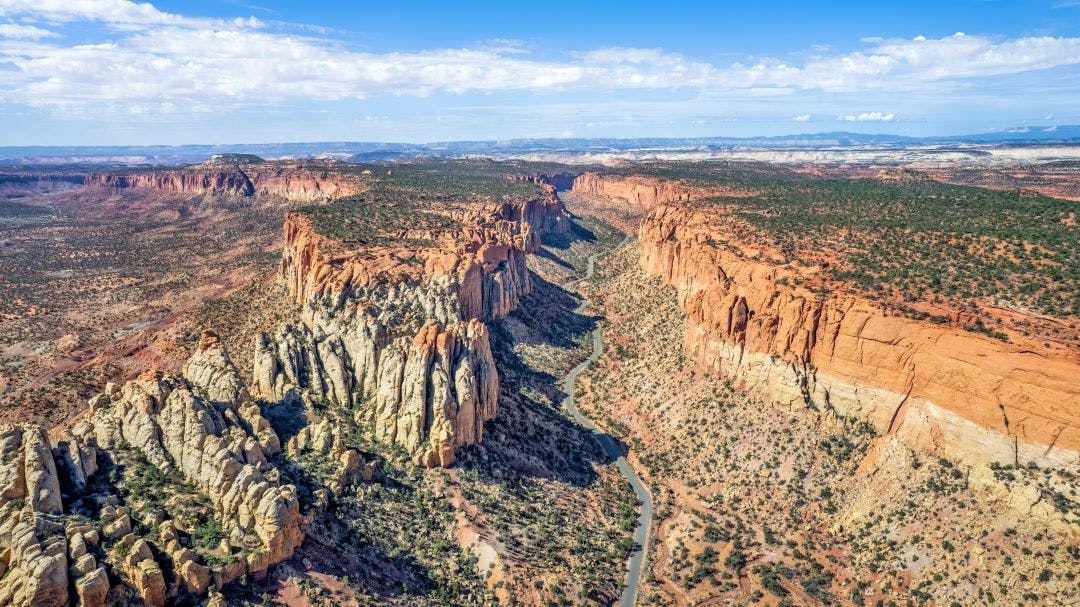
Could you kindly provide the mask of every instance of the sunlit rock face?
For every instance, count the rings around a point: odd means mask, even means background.
[[[110,572],[145,605],[162,605],[175,589],[205,595],[212,580],[219,587],[246,574],[261,575],[272,565],[292,556],[304,539],[297,488],[280,482],[280,471],[268,460],[281,451],[279,439],[252,400],[216,334],[205,330],[198,347],[180,376],[150,371],[122,385],[111,384],[92,399],[85,419],[62,431],[52,447],[44,430],[35,425],[0,426],[0,573],[0,604],[18,606],[106,605],[110,589]],[[120,457],[141,457],[146,464],[183,480],[184,489],[205,497],[210,508],[206,515],[219,522],[227,541],[244,547],[241,558],[212,568],[199,563],[193,551],[179,543],[178,532],[193,533],[191,528],[180,530],[168,513],[120,505],[116,493],[92,494],[100,527],[65,516],[67,500],[78,499],[98,472],[101,461],[115,461]],[[346,466],[338,484],[351,481],[363,471],[357,453],[340,447],[334,453]],[[158,530],[153,541],[135,532],[136,523]],[[103,541],[109,542],[105,563],[94,556]]]
[[[1080,365],[1073,359],[1030,350],[965,331],[904,317],[886,315],[875,303],[853,295],[831,294],[821,297],[793,286],[792,266],[777,266],[712,245],[720,218],[714,212],[677,205],[660,205],[640,224],[641,267],[676,287],[689,320],[685,347],[698,360],[775,401],[830,409],[870,421],[879,432],[897,434],[912,446],[973,463],[1033,463],[1050,466],[1077,462],[1080,439],[1075,413],[1080,410]]]
[[[85,180],[86,187],[118,190],[137,189],[171,195],[188,196],[245,197],[268,196],[299,202],[314,202],[327,201],[359,194],[367,189],[361,176],[336,172],[316,163],[272,162],[260,162],[253,164],[235,164],[209,162],[181,169],[125,174],[97,174],[88,176]]]
[[[496,417],[499,383],[485,323],[507,316],[533,288],[525,256],[538,248],[541,233],[565,233],[571,225],[552,187],[542,186],[543,197],[520,202],[475,206],[451,212],[459,227],[451,233],[413,232],[400,235],[434,244],[420,249],[390,245],[347,251],[339,243],[318,233],[304,215],[290,214],[285,221],[286,243],[279,274],[303,309],[301,319],[257,338],[252,390],[256,397],[278,401],[294,390],[314,398],[355,408],[357,419],[373,428],[375,439],[403,447],[420,466],[445,466],[453,462],[456,449],[482,441],[483,423]]]

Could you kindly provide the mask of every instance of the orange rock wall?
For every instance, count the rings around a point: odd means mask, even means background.
[[[251,196],[254,192],[253,184],[241,170],[232,171],[195,171],[185,172],[177,171],[115,175],[100,174],[88,176],[85,181],[86,186],[119,189],[135,188],[150,189],[174,194],[191,195],[202,195],[207,194],[241,196]]]
[[[745,258],[714,246],[712,239],[720,216],[675,205],[660,205],[640,225],[641,265],[645,270],[676,286],[688,318],[686,347],[696,359],[777,401],[839,411],[868,420],[881,432],[896,433],[912,446],[973,462],[1032,462],[1049,466],[1077,461],[1080,447],[1080,362],[1075,358],[1053,357],[964,331],[901,317],[887,316],[870,301],[839,295],[817,298],[809,292],[782,284],[793,270]],[[643,195],[655,197],[652,189]]]
[[[328,294],[341,302],[354,292],[390,282],[419,283],[442,280],[446,283],[459,310],[457,320],[476,318],[486,321],[504,317],[518,305],[520,298],[532,290],[524,255],[539,249],[541,233],[564,233],[569,230],[569,222],[562,204],[552,191],[550,196],[540,199],[504,204],[491,208],[457,212],[453,216],[465,226],[456,234],[410,233],[404,236],[434,240],[444,243],[440,248],[420,250],[390,247],[365,249],[362,256],[342,249],[313,230],[305,216],[290,212],[285,222],[286,243],[281,264],[281,274],[296,301],[302,303]]]

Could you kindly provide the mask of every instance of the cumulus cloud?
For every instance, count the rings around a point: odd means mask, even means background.
[[[798,64],[772,59],[718,65],[658,49],[613,47],[570,53],[560,59],[536,60],[525,45],[513,40],[484,41],[473,48],[433,49],[415,52],[366,53],[347,50],[338,40],[301,34],[251,18],[229,20],[196,18],[162,11],[151,4],[119,0],[3,0],[0,9],[0,51],[0,100],[28,105],[77,110],[117,108],[134,112],[216,111],[231,104],[274,103],[291,99],[337,100],[385,95],[425,96],[440,92],[459,93],[602,91],[639,89],[688,90],[719,97],[761,99],[795,94],[801,91],[842,92],[908,91],[921,87],[936,90],[973,79],[1080,64],[1080,38],[1032,37],[1003,40],[959,34],[938,39],[890,40],[866,37],[864,50],[842,54],[818,54]],[[57,28],[80,22],[97,22],[106,33],[105,41],[64,43],[54,39]],[[894,121],[893,114],[865,112],[840,117],[854,122]],[[14,22],[27,19],[54,24],[49,30]]]
[[[863,112],[859,114],[850,114],[838,116],[838,120],[849,122],[892,122],[897,119],[893,113],[884,113],[876,112]]]
[[[811,118],[810,114],[801,114],[793,116],[792,120],[796,122],[808,122]]]

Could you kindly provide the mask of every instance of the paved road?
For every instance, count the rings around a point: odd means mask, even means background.
[[[641,503],[641,509],[637,526],[632,537],[639,547],[631,555],[627,580],[619,603],[620,607],[633,607],[640,585],[646,555],[653,504],[650,493],[622,455],[615,439],[611,436],[601,431],[579,411],[574,402],[574,385],[579,374],[599,358],[603,348],[601,330],[598,326],[593,333],[593,350],[590,356],[570,371],[564,380],[563,389],[568,396],[564,399],[564,405],[578,423],[594,432],[598,441],[608,456],[615,461],[615,466],[629,482]],[[601,253],[590,257],[584,278],[572,280],[562,286],[569,287],[578,282],[593,277],[595,260],[608,253]],[[615,247],[619,248],[631,240],[629,236]],[[584,306],[584,302],[576,311],[580,312]]]

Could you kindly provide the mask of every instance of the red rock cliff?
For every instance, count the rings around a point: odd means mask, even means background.
[[[775,401],[806,404],[866,419],[882,432],[895,433],[913,446],[972,462],[1015,462],[1054,465],[1077,462],[1080,445],[1080,362],[1074,357],[1056,357],[964,331],[902,317],[887,316],[873,302],[848,295],[817,296],[786,284],[796,270],[756,261],[715,245],[723,212],[664,205],[656,207],[640,226],[641,266],[676,287],[688,318],[686,346],[693,357]]]
[[[137,188],[184,196],[212,195],[217,196],[248,197],[257,195],[280,197],[291,201],[306,202],[325,201],[355,195],[363,192],[366,188],[360,176],[335,172],[325,167],[303,165],[291,163],[265,163],[240,167],[200,166],[174,170],[139,172],[121,175],[99,174],[87,176],[85,186],[116,189]]]
[[[202,195],[207,194],[237,196],[251,196],[254,192],[254,187],[246,174],[239,170],[223,171],[208,171],[175,171],[138,173],[119,175],[100,174],[88,176],[85,181],[86,186],[118,189],[137,188],[154,190],[172,194],[191,195]]]
[[[658,204],[682,201],[689,201],[707,197],[711,194],[709,190],[685,185],[678,182],[640,176],[610,176],[587,172],[575,177],[571,191],[587,195],[623,199],[633,206],[648,209]]]
[[[515,308],[522,297],[532,289],[525,263],[525,254],[538,250],[540,233],[564,233],[569,230],[569,222],[561,201],[551,192],[544,198],[475,209],[463,209],[449,213],[462,227],[449,234],[410,230],[399,234],[399,238],[425,239],[439,245],[420,249],[393,245],[365,248],[362,252],[346,250],[337,243],[318,234],[303,214],[289,213],[285,222],[286,243],[282,259],[281,273],[295,299],[301,303],[320,296],[332,295],[340,299],[385,283],[441,283],[458,309],[455,319],[478,318],[485,321],[503,317]]]

